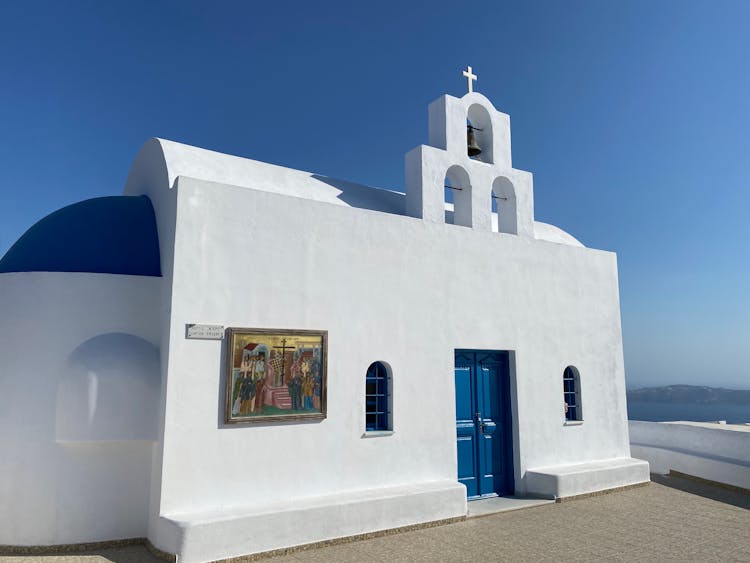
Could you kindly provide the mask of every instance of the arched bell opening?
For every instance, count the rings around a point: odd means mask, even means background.
[[[470,158],[483,162],[489,163],[493,163],[493,138],[492,123],[490,114],[486,108],[479,104],[474,104],[469,107],[467,114],[467,152]]]
[[[469,227],[472,226],[471,185],[468,173],[460,166],[454,165],[447,170],[444,182],[445,200],[446,204],[445,219],[446,223]]]
[[[511,181],[504,177],[498,177],[493,182],[491,194],[491,203],[493,214],[493,231],[513,234],[517,234],[518,230],[517,219],[517,206],[515,189]]]

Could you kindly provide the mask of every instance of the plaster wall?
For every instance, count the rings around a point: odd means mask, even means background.
[[[401,215],[407,214],[407,199],[416,198],[420,206],[422,201],[421,187],[410,191],[408,196],[400,192],[370,187],[309,172],[291,169],[182,144],[172,141],[154,138],[145,143],[134,161],[125,189],[125,195],[148,195],[155,209],[158,224],[163,276],[167,279],[171,274],[171,262],[175,208],[171,189],[180,175],[214,182],[293,196],[338,205]],[[532,175],[528,172],[471,160],[454,144],[451,159],[433,147],[425,147],[435,159],[426,161],[435,189],[429,199],[435,207],[431,212],[435,221],[443,222],[446,209],[453,213],[453,205],[443,202],[443,186],[447,168],[457,163],[473,172],[478,171],[482,186],[479,190],[476,209],[489,208],[489,194],[494,180],[508,177],[515,192],[526,191],[517,205],[519,213],[523,215],[520,232],[538,239],[581,246],[580,242],[569,234],[552,225],[533,221]],[[407,186],[422,182],[422,164],[421,160],[413,166],[408,162],[414,156],[407,156]],[[489,230],[499,231],[497,213],[492,213]],[[420,154],[424,147],[418,147],[411,153]],[[171,292],[171,284],[165,284],[165,292]],[[494,139],[503,143],[502,135]],[[419,216],[422,207],[412,215]],[[508,116],[495,111],[498,116]],[[431,119],[430,132],[434,128]],[[465,130],[459,133],[465,138]]]
[[[153,310],[155,327],[158,331],[161,346],[160,363],[160,381],[166,381],[168,365],[172,318],[172,309],[171,305],[176,221],[176,191],[172,189],[174,185],[174,178],[170,174],[167,152],[169,148],[173,148],[172,154],[183,155],[176,148],[184,146],[157,139],[149,139],[143,146],[136,157],[129,173],[124,191],[124,195],[146,195],[152,202],[156,219],[161,263],[162,281],[160,285],[158,306]],[[148,520],[148,537],[158,536],[161,490],[165,396],[166,388],[162,385],[158,399],[157,422],[157,434],[151,464]],[[185,155],[193,153],[185,150],[184,158],[174,157],[178,162],[190,161]]]
[[[514,396],[515,466],[517,492],[523,492],[526,468],[629,456],[616,263],[611,253],[402,217],[181,177],[178,181],[171,335],[164,432],[161,515],[186,514],[224,507],[260,506],[278,501],[456,479],[453,351],[457,348],[515,350]],[[224,342],[185,340],[184,324],[194,322],[265,328],[328,329],[328,418],[322,422],[266,425],[227,426],[223,425]],[[374,438],[364,436],[364,374],[370,362],[384,359],[393,369],[393,435]],[[566,365],[576,365],[581,375],[584,424],[566,427],[563,414],[562,375]]]
[[[236,156],[221,153],[168,140],[154,138],[145,143],[134,162],[125,189],[125,195],[136,195],[147,194],[153,201],[162,197],[164,189],[173,187],[178,176],[186,176],[210,181],[305,198],[345,206],[349,206],[400,214],[404,214],[404,193],[375,188],[306,171],[298,170]]]
[[[629,421],[632,454],[649,461],[653,473],[665,474],[673,470],[710,480],[735,486],[750,489],[750,432],[744,428],[734,429],[730,426],[717,425],[713,428],[709,428],[677,423]]]
[[[534,237],[533,204],[533,179],[531,173],[513,168],[504,169],[485,163],[472,160],[464,152],[459,152],[456,148],[453,153],[425,145],[420,145],[405,155],[406,204],[409,215],[431,222],[445,223],[444,185],[447,171],[453,166],[459,165],[468,173],[470,186],[463,187],[471,191],[467,195],[470,200],[470,224],[474,230],[493,231],[493,215],[491,209],[491,198],[493,183],[499,178],[507,179],[512,185],[515,193],[516,215],[516,234],[522,237]]]
[[[4,336],[0,343],[0,540],[0,544],[39,545],[82,542],[145,536],[153,439],[156,433],[153,393],[159,394],[159,373],[156,367],[159,339],[157,316],[161,278],[99,274],[35,272],[0,274],[0,324]],[[112,421],[123,408],[151,421],[149,427],[134,419]],[[129,356],[134,351],[136,360],[117,361],[119,355]],[[66,412],[76,404],[82,413]]]

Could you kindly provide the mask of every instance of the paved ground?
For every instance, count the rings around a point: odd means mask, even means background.
[[[389,562],[419,562],[564,561],[750,561],[750,496],[679,478],[654,476],[652,485],[591,498],[541,506],[472,519],[454,524],[295,553],[287,556],[264,559],[267,563]],[[26,557],[0,557],[2,563],[32,562],[37,563],[154,563],[158,561],[139,545],[125,548],[72,555]]]

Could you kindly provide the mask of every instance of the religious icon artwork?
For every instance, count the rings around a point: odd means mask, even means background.
[[[226,394],[225,423],[247,423],[310,419],[324,419],[326,415],[326,381],[327,331],[227,328],[226,333],[227,350],[226,367]]]

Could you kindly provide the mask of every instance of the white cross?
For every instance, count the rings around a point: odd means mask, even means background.
[[[469,93],[473,92],[473,81],[477,80],[477,75],[473,74],[471,66],[467,66],[467,70],[463,71],[463,76],[467,78],[468,82],[468,91]]]

